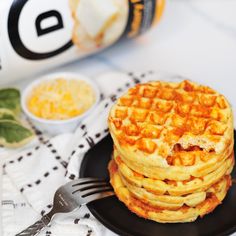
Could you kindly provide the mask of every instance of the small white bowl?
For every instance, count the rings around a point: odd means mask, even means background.
[[[24,90],[21,97],[21,105],[24,112],[30,119],[35,126],[37,128],[41,131],[42,131],[46,132],[51,135],[57,135],[62,133],[73,132],[78,125],[82,120],[84,117],[88,116],[95,107],[97,104],[100,98],[100,93],[98,87],[94,81],[83,75],[75,73],[62,72],[60,73],[56,73],[50,74],[40,77],[28,85]],[[40,118],[36,116],[30,112],[27,106],[27,101],[28,97],[32,91],[33,88],[44,81],[54,80],[60,78],[62,78],[68,80],[72,79],[75,80],[79,80],[87,82],[92,88],[94,90],[95,96],[95,101],[94,103],[87,111],[80,115],[69,119],[63,120],[52,120]]]

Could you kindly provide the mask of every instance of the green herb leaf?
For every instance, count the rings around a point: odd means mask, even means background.
[[[0,108],[4,108],[9,109],[15,113],[15,114],[19,114],[20,112],[20,94],[19,90],[12,88],[7,88],[5,89],[1,89],[0,92]]]
[[[0,120],[0,144],[1,144],[7,147],[17,147],[22,146],[22,145],[27,143],[31,139],[34,137],[33,132],[20,124],[18,122],[10,120]]]
[[[8,109],[0,108],[0,120],[10,120],[17,121],[17,119],[15,115],[12,111]]]

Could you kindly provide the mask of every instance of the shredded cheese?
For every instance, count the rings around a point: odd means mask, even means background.
[[[82,114],[90,108],[94,104],[95,100],[95,94],[93,88],[89,84],[84,81],[71,79],[67,80],[62,78],[58,78],[58,79],[46,81],[41,83],[34,88],[28,98],[27,103],[28,108],[31,113],[38,117],[51,120],[62,120],[69,119]]]

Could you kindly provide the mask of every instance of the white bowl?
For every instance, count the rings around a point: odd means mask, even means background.
[[[82,120],[84,118],[89,115],[93,109],[94,109],[98,102],[100,98],[100,93],[96,83],[87,77],[83,75],[75,73],[62,72],[60,73],[55,73],[46,75],[38,78],[28,85],[24,90],[21,97],[21,105],[24,112],[30,119],[37,129],[48,133],[51,135],[57,135],[62,133],[73,132],[78,125]],[[95,102],[87,111],[82,114],[72,118],[64,120],[51,120],[40,118],[36,116],[30,112],[27,106],[27,99],[31,92],[33,88],[44,81],[47,81],[56,79],[58,78],[78,80],[81,80],[86,82],[91,86],[94,91],[95,95]]]

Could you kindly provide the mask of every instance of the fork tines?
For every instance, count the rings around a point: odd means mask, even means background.
[[[85,203],[109,196],[114,195],[113,189],[110,184],[110,183],[103,179],[91,178],[84,178],[78,180],[74,183],[73,183],[72,187],[78,187],[71,193],[73,194],[77,194],[87,202]]]
[[[108,182],[104,179],[102,179],[89,177],[87,178],[81,178],[77,180],[73,181],[72,187],[73,187],[86,184],[93,183],[97,183],[106,182],[106,183]]]

